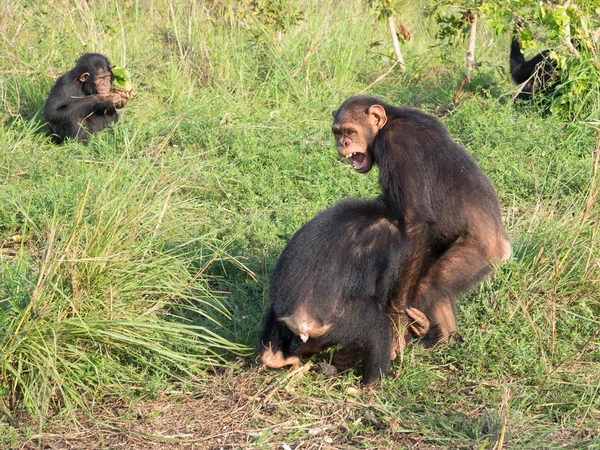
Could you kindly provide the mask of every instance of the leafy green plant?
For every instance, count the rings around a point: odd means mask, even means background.
[[[374,12],[378,21],[386,22],[388,26],[390,35],[392,42],[395,55],[401,72],[405,72],[406,70],[404,59],[400,46],[399,38],[403,38],[404,34],[398,33],[394,16],[401,10],[401,3],[397,0],[367,0],[367,2]]]
[[[491,28],[499,35],[510,33],[517,29],[523,48],[537,48],[536,41],[542,38],[545,42],[545,47],[550,49],[550,56],[554,61],[560,83],[551,105],[552,111],[570,118],[587,118],[600,111],[600,92],[597,81],[600,76],[600,50],[598,46],[598,27],[600,27],[600,9],[594,0],[567,1],[563,4],[530,0],[515,0],[508,2],[496,0],[435,0],[425,13],[436,20],[439,26],[437,36],[441,43],[454,44],[458,42],[458,38],[468,32],[472,34],[473,18],[480,14]],[[469,55],[467,70],[469,74]]]
[[[131,74],[127,68],[121,67],[113,67],[111,70],[114,76],[114,83],[119,86],[120,86],[126,90],[132,90],[131,78]]]
[[[454,1],[456,0],[435,0],[425,11],[426,15],[434,18],[438,25],[437,38],[447,45],[453,45],[457,43],[460,37],[466,37],[468,42],[466,52],[466,79],[470,81],[473,76],[473,70],[476,65],[475,54],[475,50],[477,30],[478,12],[482,5],[482,0]]]

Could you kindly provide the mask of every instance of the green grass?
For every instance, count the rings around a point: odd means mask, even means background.
[[[254,348],[268,301],[268,279],[280,251],[296,230],[316,213],[345,197],[377,196],[377,175],[359,176],[336,156],[330,132],[331,112],[348,96],[362,91],[393,65],[385,25],[374,24],[360,2],[284,2],[284,12],[256,19],[241,6],[206,10],[196,2],[1,2],[6,15],[0,19],[0,333],[0,434],[4,446],[17,446],[33,436],[46,443],[44,432],[84,421],[81,410],[101,424],[114,403],[139,408],[146,401],[179,404],[179,397],[165,398],[163,392],[190,392],[201,405],[183,416],[222,411],[210,402],[235,396],[235,405],[215,419],[215,430],[233,418],[242,431],[202,444],[265,448],[283,444],[351,448],[545,448],[598,448],[600,411],[600,291],[598,135],[593,126],[548,115],[535,106],[511,106],[507,68],[508,36],[496,37],[482,27],[477,50],[482,66],[477,69],[474,93],[465,92],[457,106],[451,101],[463,75],[463,49],[432,48],[434,29],[413,6],[402,19],[414,38],[403,47],[408,70],[403,76],[394,70],[367,91],[394,103],[420,107],[441,117],[453,136],[470,150],[497,188],[515,255],[490,278],[460,300],[458,317],[462,343],[430,350],[410,348],[375,393],[361,392],[357,372],[328,379],[313,366],[303,378],[255,368]],[[56,147],[44,132],[42,107],[53,81],[85,51],[98,51],[131,71],[139,97],[129,102],[113,130],[94,137],[87,146],[72,142]],[[59,424],[48,419],[55,411],[61,412]],[[322,433],[309,433],[323,423],[329,427]],[[184,439],[207,438],[202,433]]]

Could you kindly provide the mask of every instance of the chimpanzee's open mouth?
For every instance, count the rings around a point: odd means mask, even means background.
[[[351,163],[354,169],[360,172],[364,171],[367,167],[370,169],[369,161],[365,154],[360,152],[354,152],[345,156]]]
[[[348,154],[346,157],[354,164],[356,162],[361,163],[364,159],[365,155],[362,153],[355,152],[355,153]]]

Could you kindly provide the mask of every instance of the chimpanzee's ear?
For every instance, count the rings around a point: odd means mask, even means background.
[[[387,122],[387,116],[384,108],[380,105],[372,105],[368,110],[369,119],[380,129],[384,127]]]
[[[84,82],[90,77],[90,73],[86,72],[79,77],[79,81],[83,83]]]
[[[333,110],[331,113],[332,117],[335,118],[336,118],[338,111],[339,110]]]
[[[110,64],[109,66],[109,70],[110,68],[111,70],[115,67],[117,66],[113,64]]]

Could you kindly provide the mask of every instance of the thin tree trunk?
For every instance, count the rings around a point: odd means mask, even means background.
[[[576,49],[571,40],[571,33],[570,24],[567,23],[565,26],[565,34],[564,41],[570,53],[576,57],[578,59],[582,58],[578,50]],[[571,0],[567,0],[563,6],[566,9],[570,6]]]
[[[391,36],[395,54],[400,67],[401,72],[405,72],[406,68],[405,67],[403,56],[401,52],[399,41],[397,36],[397,32],[396,27],[393,16],[388,16],[387,19],[388,24]]]
[[[473,73],[473,68],[476,64],[474,56],[475,54],[476,32],[477,18],[477,14],[471,11],[470,16],[471,26],[469,36],[469,40],[466,54],[467,72],[467,80],[471,81]]]
[[[571,40],[571,32],[570,25],[568,24],[566,25],[565,26],[565,34],[564,41],[569,51],[572,55],[578,59],[582,58],[578,50],[576,49]]]

